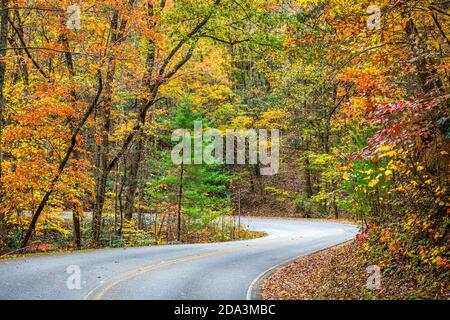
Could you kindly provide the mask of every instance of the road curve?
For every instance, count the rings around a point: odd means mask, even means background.
[[[156,299],[241,300],[246,299],[250,285],[264,272],[280,263],[330,247],[354,238],[358,230],[355,226],[343,224],[294,220],[257,218],[242,218],[243,223],[253,230],[264,231],[268,236],[253,240],[206,244],[176,245],[121,249],[100,250],[67,254],[41,256],[8,260],[0,260],[0,299],[90,299]],[[80,287],[76,289],[76,282],[74,270],[80,270]]]

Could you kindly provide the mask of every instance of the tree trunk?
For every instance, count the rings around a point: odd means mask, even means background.
[[[75,202],[74,206],[73,215],[73,228],[74,244],[77,249],[81,249],[81,236],[82,238],[81,231],[81,219],[83,215],[83,207],[81,202]]]
[[[92,222],[92,235],[91,246],[97,246],[100,244],[101,224],[103,206],[105,201],[106,187],[107,176],[108,172],[102,172],[98,178],[96,186],[96,190],[95,194],[96,194],[94,207],[93,211]]]
[[[146,116],[147,112],[145,110],[149,102],[147,98],[140,101],[140,117],[139,119],[142,125],[139,129],[137,136],[135,147],[131,156],[131,161],[125,207],[125,219],[130,220],[133,218],[134,206],[138,181],[138,173],[139,171],[145,144],[144,131],[144,127],[146,120]],[[146,68],[143,81],[144,85],[144,90],[153,91],[152,76],[154,72],[155,60],[155,46],[152,40],[148,40],[147,45],[146,63],[145,68]],[[148,16],[151,17],[154,15],[154,5],[148,2]],[[156,94],[153,98],[156,98]]]
[[[311,198],[313,195],[312,180],[310,168],[309,169],[310,164],[308,156],[306,156],[304,162],[304,172],[305,188],[304,190],[308,198]]]
[[[139,229],[143,230],[145,226],[145,215],[143,203],[144,203],[144,194],[145,184],[145,180],[143,175],[140,175],[139,178],[138,198],[138,202],[140,205],[138,212],[139,216],[139,220],[138,227]]]
[[[330,140],[331,122],[331,116],[329,115],[327,115],[325,120],[324,135],[323,141],[324,151],[327,154],[331,153],[330,152]]]
[[[109,137],[111,130],[111,118],[112,96],[112,81],[113,83],[116,68],[115,66],[114,57],[110,57],[108,63],[108,67],[105,84],[105,99],[104,104],[97,109],[98,125],[101,131],[101,141],[97,146],[97,170],[95,171],[98,176],[95,191],[95,201],[92,222],[92,234],[91,245],[95,246],[99,245],[101,230],[101,224],[103,208],[105,200],[107,179],[110,171],[108,171],[110,150],[110,144]],[[111,43],[117,44],[118,39],[119,17],[118,11],[115,11],[112,18],[110,26],[111,30]]]
[[[126,177],[127,173],[126,167],[124,164],[123,177],[121,181],[120,191],[118,196],[119,206],[119,217],[120,219],[119,224],[119,228],[117,233],[119,237],[120,236],[122,235],[123,226],[124,222],[124,211],[122,198],[123,194],[124,186],[125,188],[125,183],[127,176]]]
[[[180,176],[179,195],[178,205],[177,222],[177,241],[181,242],[181,227],[182,213],[181,215],[182,207],[183,189],[184,169],[184,164],[182,161],[181,165]]]
[[[125,207],[125,219],[130,221],[133,217],[135,200],[138,183],[138,174],[143,151],[143,143],[142,139],[143,131],[141,127],[140,133],[139,131],[135,147],[133,149],[131,156],[131,161],[129,173],[128,187],[127,191]]]
[[[336,197],[334,197],[333,202],[333,207],[335,218],[335,219],[339,219],[339,209],[336,201]]]
[[[239,186],[238,193],[238,239],[242,238],[241,237],[241,190]]]

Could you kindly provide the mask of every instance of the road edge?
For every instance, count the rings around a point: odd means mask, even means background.
[[[352,239],[347,241],[337,244],[333,246],[322,249],[305,255],[301,255],[291,259],[289,259],[274,266],[264,271],[254,279],[250,285],[247,290],[246,296],[246,300],[257,300],[255,301],[261,300],[261,290],[260,285],[265,279],[271,275],[276,271],[281,268],[291,263],[300,258],[305,257],[325,251],[354,241],[356,239]]]

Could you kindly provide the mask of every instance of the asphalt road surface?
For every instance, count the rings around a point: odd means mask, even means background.
[[[271,268],[300,256],[305,255],[330,247],[354,238],[358,230],[355,226],[342,224],[279,219],[243,218],[242,222],[253,230],[264,231],[268,236],[253,240],[206,244],[176,245],[121,249],[98,250],[78,253],[41,256],[8,260],[0,260],[0,299],[108,299],[201,299],[240,300],[254,298],[258,279]]]

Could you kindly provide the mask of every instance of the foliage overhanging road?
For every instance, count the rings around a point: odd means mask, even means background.
[[[342,224],[279,219],[247,218],[242,222],[254,230],[265,231],[269,236],[259,239],[222,243],[164,246],[137,248],[102,250],[69,254],[42,256],[0,261],[0,299],[246,299],[248,290],[254,280],[265,271],[281,263],[299,256],[308,254],[352,239],[358,231],[355,226]],[[67,281],[70,275],[66,271],[70,265],[79,266],[81,271],[81,289],[68,290]]]

